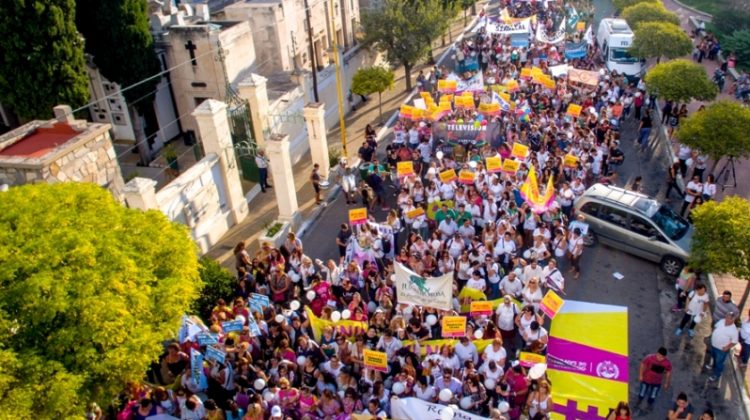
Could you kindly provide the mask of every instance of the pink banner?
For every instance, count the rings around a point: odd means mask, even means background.
[[[594,377],[599,377],[610,380],[628,383],[628,361],[627,356],[622,355],[591,347],[555,337],[549,337],[547,362],[550,369],[571,372]]]

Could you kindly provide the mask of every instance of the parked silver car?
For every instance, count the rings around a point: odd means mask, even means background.
[[[595,184],[585,191],[583,195],[576,200],[575,205],[576,216],[588,225],[595,239],[609,246],[660,264],[661,269],[669,275],[675,276],[679,274],[689,257],[693,228],[690,223],[668,207],[645,195],[620,188],[601,184]]]

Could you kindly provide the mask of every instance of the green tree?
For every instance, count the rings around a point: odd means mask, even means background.
[[[135,125],[136,140],[143,165],[151,161],[151,152],[145,139],[138,115],[153,111],[153,99],[156,93],[156,88],[162,77],[154,76],[160,72],[161,68],[154,49],[154,42],[149,29],[148,5],[146,0],[77,0],[77,26],[86,39],[85,51],[92,55],[95,63],[104,77],[119,84],[122,88],[129,87],[123,93],[128,103],[130,113]]]
[[[693,99],[697,100],[706,101],[714,99],[718,92],[714,83],[709,79],[703,66],[688,60],[680,59],[658,64],[649,70],[645,77],[645,82],[649,91],[656,93],[661,98],[678,102],[687,102]]]
[[[746,29],[750,29],[750,11],[731,7],[721,7],[720,10],[713,14],[713,19],[706,25],[709,30],[717,35],[723,43],[726,38],[736,31],[741,31]]]
[[[383,7],[365,12],[362,18],[362,24],[364,35],[363,44],[367,46],[373,46],[380,51],[384,52],[388,61],[394,65],[401,65],[405,68],[406,90],[412,90],[411,74],[412,69],[420,60],[424,59],[429,51],[430,43],[425,41],[434,31],[433,23],[434,9],[441,9],[436,0],[428,0],[416,2],[409,0],[385,0]]]
[[[89,99],[88,78],[86,73],[82,42],[74,24],[75,14],[75,0],[9,0],[0,2],[0,77],[0,101],[9,106],[23,119],[46,118],[51,117],[53,107],[60,104],[70,104],[74,109],[86,103]]]
[[[196,313],[203,319],[210,319],[212,310],[216,306],[216,302],[220,299],[225,299],[227,302],[234,294],[237,281],[230,271],[214,260],[207,257],[200,258],[199,274],[203,284],[203,288],[198,298],[193,304],[192,309],[192,313]]]
[[[750,223],[750,202],[743,198],[736,196],[725,197],[722,202],[710,201],[698,207],[691,212],[695,229],[692,239],[691,248],[690,265],[701,271],[711,273],[728,273],[742,279],[750,279],[750,229],[747,228]],[[748,294],[747,286],[740,303],[740,308],[746,302]]]
[[[736,30],[729,36],[724,38],[722,44],[722,48],[724,52],[733,52],[737,58],[737,62],[746,67],[750,64],[750,29]]]
[[[352,79],[352,84],[351,89],[353,93],[366,96],[374,93],[378,93],[379,105],[379,121],[382,120],[382,93],[387,90],[392,89],[395,79],[395,75],[393,71],[388,68],[381,66],[373,66],[358,69]]]
[[[176,335],[182,315],[188,311],[201,286],[197,265],[197,250],[185,227],[171,222],[159,211],[144,212],[127,208],[115,201],[107,191],[93,184],[64,183],[60,184],[34,184],[11,188],[0,197],[0,360],[3,364],[0,380],[0,412],[4,418],[81,418],[88,403],[94,401],[105,407],[128,381],[139,381],[148,367],[163,351],[162,342]]]
[[[660,3],[660,0],[614,0],[613,2],[614,6],[617,11],[622,11],[628,7],[634,6],[634,5],[642,3]]]
[[[680,23],[678,16],[674,13],[668,10],[660,3],[646,3],[639,3],[625,8],[622,12],[621,17],[626,20],[629,26],[635,30],[641,22],[664,22],[671,23],[678,26]]]
[[[476,16],[476,6],[477,0],[459,0],[464,13],[464,26],[468,25],[468,10],[470,6],[472,9],[472,14]]]
[[[745,158],[750,156],[750,110],[734,101],[722,100],[710,104],[704,109],[691,115],[687,118],[680,122],[676,135],[680,142],[700,151],[710,157],[713,161],[712,173],[719,161],[725,157]]]
[[[642,22],[634,30],[635,37],[632,46],[632,55],[642,58],[656,58],[658,63],[661,57],[665,57],[673,59],[687,55],[691,53],[693,46],[691,39],[684,32],[680,27],[672,23],[664,22]]]

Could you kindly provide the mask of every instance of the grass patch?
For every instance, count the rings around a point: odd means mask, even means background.
[[[750,3],[745,0],[680,0],[682,3],[707,13],[714,15],[722,11],[723,10],[730,9],[750,11]]]

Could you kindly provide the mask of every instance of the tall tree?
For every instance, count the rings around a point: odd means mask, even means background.
[[[429,42],[425,42],[434,31],[433,11],[440,8],[436,0],[415,1],[409,0],[385,0],[383,7],[368,11],[362,16],[362,23],[364,35],[363,44],[374,47],[386,54],[386,58],[391,64],[404,66],[406,82],[406,90],[412,90],[411,71],[418,62],[426,57],[430,46]]]
[[[372,66],[358,69],[352,79],[352,84],[351,89],[353,93],[366,96],[374,93],[378,93],[379,105],[379,114],[378,121],[382,120],[382,99],[381,97],[383,92],[392,88],[395,80],[395,75],[393,71],[383,66]]]
[[[732,52],[735,54],[736,58],[739,63],[750,63],[750,29],[739,30],[733,31],[731,35],[727,36],[722,39],[722,50],[725,52]]]
[[[673,59],[687,55],[692,51],[693,45],[691,40],[680,27],[672,23],[666,22],[641,22],[634,30],[635,37],[632,46],[632,54],[641,58],[656,58],[658,63],[661,57]]]
[[[646,2],[627,7],[623,10],[621,15],[623,19],[625,19],[630,27],[634,29],[642,22],[664,22],[679,25],[679,17],[674,13],[668,10],[660,3],[650,3]]]
[[[33,184],[12,188],[3,194],[0,204],[0,358],[4,364],[0,378],[0,417],[21,419],[40,418],[81,418],[89,402],[95,401],[105,407],[129,381],[139,381],[148,367],[163,351],[163,341],[176,336],[182,315],[189,309],[201,286],[196,248],[184,226],[171,222],[159,211],[144,212],[123,207],[105,190],[94,184],[64,183],[60,184]]]
[[[23,119],[46,118],[51,117],[53,107],[59,104],[70,104],[74,109],[86,103],[89,98],[88,82],[83,51],[83,43],[75,27],[75,0],[8,0],[0,2],[0,73],[0,101],[9,106]]]
[[[681,142],[704,153],[712,159],[713,163],[711,173],[719,161],[725,157],[746,158],[750,156],[750,110],[734,101],[722,100],[710,104],[704,109],[691,115],[680,123],[676,136]]]
[[[648,89],[664,99],[680,102],[686,102],[693,99],[705,101],[714,99],[718,92],[714,83],[709,79],[703,66],[688,60],[680,59],[659,64],[649,70],[645,77],[645,82]]]
[[[95,63],[104,77],[119,84],[122,88],[130,87],[123,93],[128,103],[136,131],[136,141],[139,147],[142,163],[147,164],[151,159],[151,153],[137,115],[153,111],[153,102],[155,88],[162,78],[155,76],[161,69],[154,48],[154,42],[149,29],[147,0],[77,0],[77,26],[86,39],[85,51],[92,55]],[[137,86],[129,87],[138,82]]]

